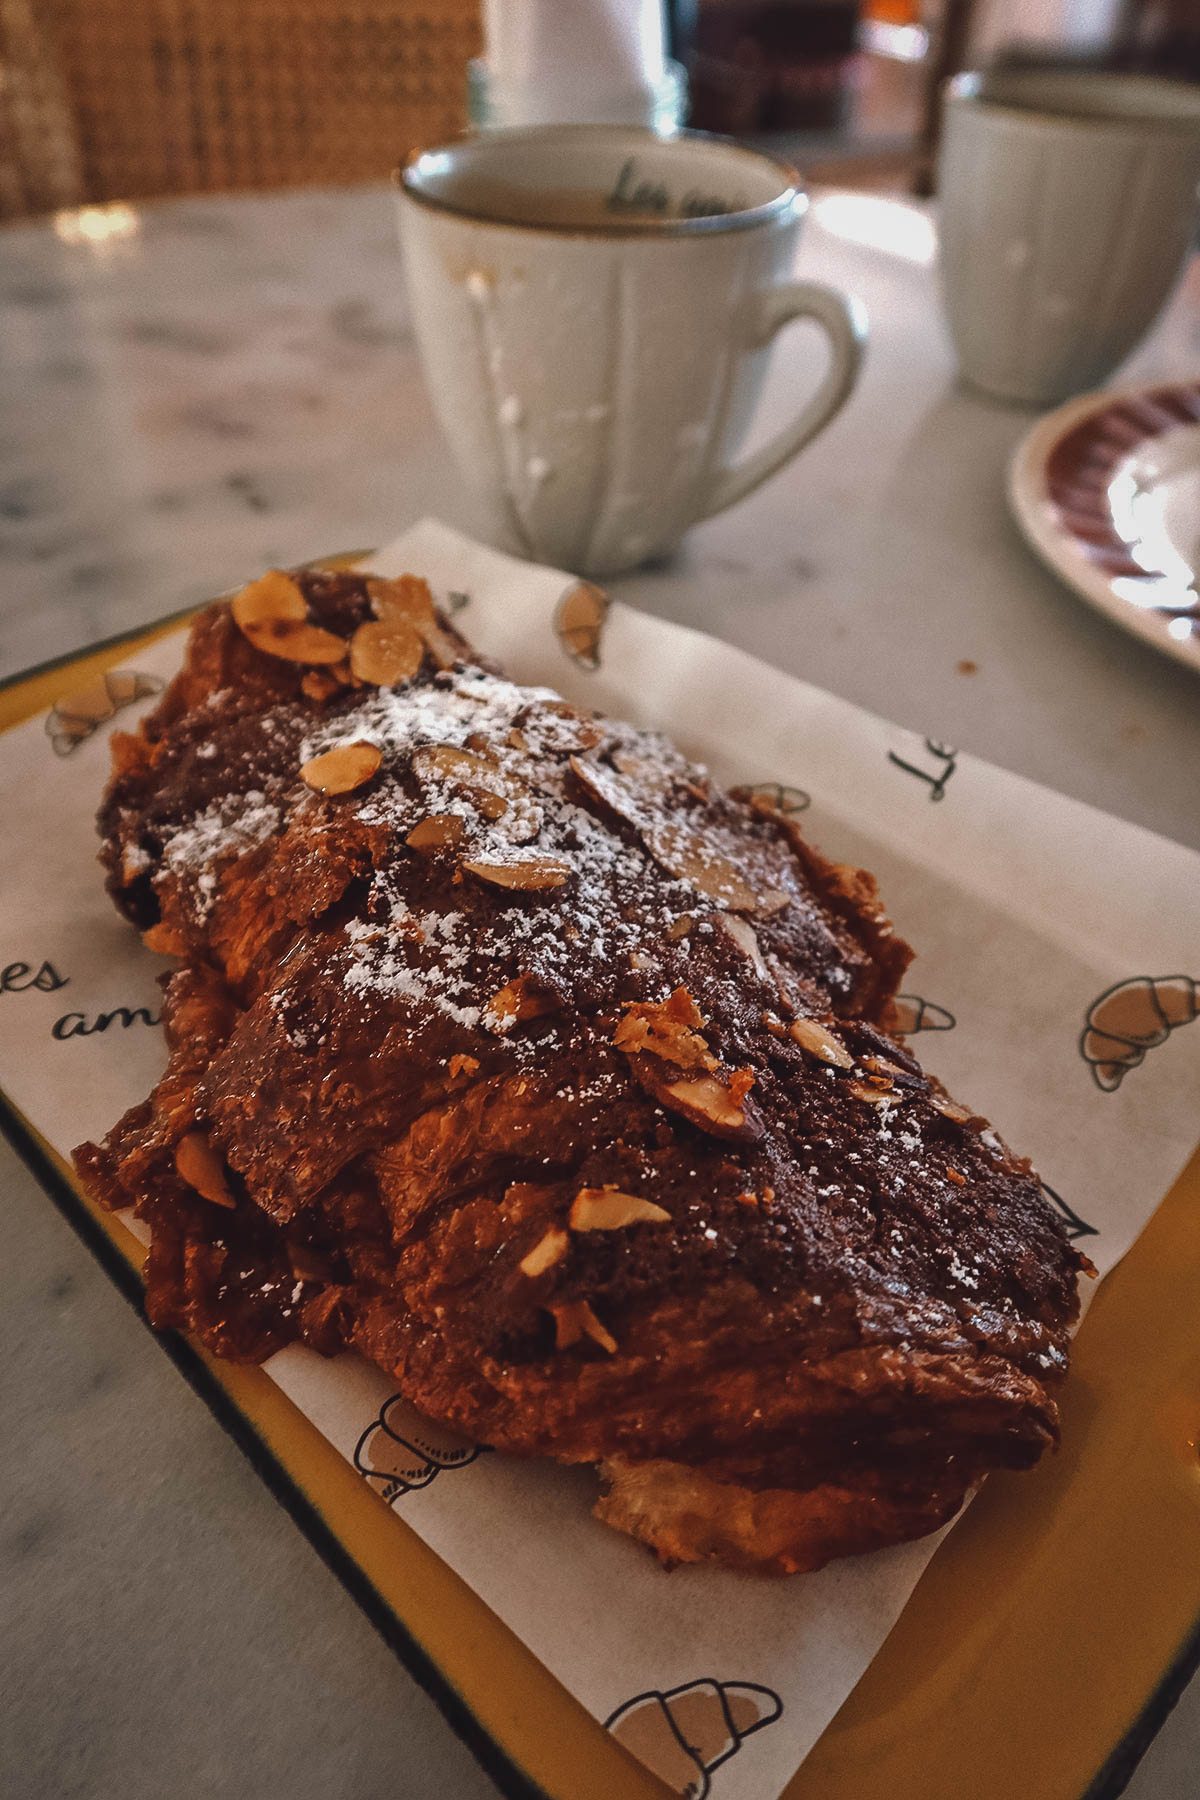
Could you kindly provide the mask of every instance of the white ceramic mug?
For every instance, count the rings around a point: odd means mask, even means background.
[[[947,314],[963,376],[984,391],[1020,403],[1048,405],[1103,382],[1147,330],[1170,291],[1196,227],[1196,196],[1200,173],[1200,90],[1161,79],[1079,71],[998,71],[958,76],[947,89],[939,174],[941,279]]]
[[[413,320],[433,404],[463,472],[482,503],[491,541],[527,557],[595,575],[610,575],[672,548],[686,528],[741,499],[799,452],[845,403],[858,373],[866,335],[861,307],[828,287],[786,279],[807,200],[788,166],[721,140],[687,134],[666,138],[628,127],[558,126],[490,134],[416,156],[398,177],[401,226]],[[764,448],[737,464],[730,461],[753,415],[773,338],[784,322],[815,318],[829,339],[829,369],[798,417]]]

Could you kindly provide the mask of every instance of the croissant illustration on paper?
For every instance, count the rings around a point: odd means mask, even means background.
[[[908,1036],[923,1031],[941,1031],[953,1029],[957,1023],[954,1015],[947,1010],[919,996],[901,993],[892,1000],[888,1023],[891,1030],[901,1036]]]
[[[555,631],[563,648],[571,659],[587,670],[594,671],[600,664],[600,641],[609,606],[608,595],[591,583],[579,582],[571,587],[558,602],[554,617]]]
[[[731,790],[734,797],[747,803],[754,809],[779,815],[786,818],[794,818],[811,806],[811,795],[797,787],[775,782],[760,782],[737,786]]]
[[[1197,980],[1180,974],[1156,978],[1140,976],[1125,980],[1102,993],[1089,1007],[1080,1041],[1080,1053],[1089,1064],[1096,1084],[1106,1092],[1116,1091],[1127,1073],[1141,1064],[1147,1051],[1162,1044],[1176,1028],[1194,1021],[1200,1011]]]
[[[481,1455],[483,1447],[422,1416],[398,1394],[386,1401],[378,1416],[361,1435],[354,1454],[354,1465],[389,1503],[409,1492],[427,1487],[441,1471],[465,1467]]]
[[[710,1773],[735,1754],[747,1736],[780,1718],[783,1703],[772,1690],[756,1683],[726,1682],[704,1678],[664,1691],[650,1691],[639,1694],[616,1710],[605,1723],[614,1736],[675,1794],[686,1800],[705,1800],[711,1789]]]
[[[112,719],[120,710],[138,700],[160,692],[164,685],[160,678],[133,671],[109,671],[87,687],[61,698],[47,716],[45,728],[57,756],[68,756],[101,725]]]

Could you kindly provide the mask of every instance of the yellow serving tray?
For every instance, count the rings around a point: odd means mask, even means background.
[[[786,1789],[786,1800],[1105,1800],[1117,1794],[1200,1657],[1200,1148],[1132,1249],[1105,1281],[1077,1338],[1063,1409],[1062,1449],[1031,1473],[996,1475],[935,1555],[879,1655]],[[666,1793],[572,1698],[519,1640],[371,1489],[260,1370],[219,1363],[182,1338],[166,1333],[160,1340],[367,1614],[507,1795],[568,1800],[661,1800]],[[142,1248],[120,1223],[91,1205],[65,1163],[0,1093],[0,1125],[128,1297],[140,1305]],[[177,618],[38,669],[0,686],[0,731],[16,725],[178,627]],[[779,1582],[779,1605],[788,1605],[789,1584]]]

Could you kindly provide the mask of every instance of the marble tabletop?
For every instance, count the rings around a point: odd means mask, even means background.
[[[471,529],[473,514],[435,427],[411,345],[389,192],[365,189],[193,200],[72,215],[0,229],[0,675],[204,599],[265,566],[379,542],[426,512]],[[0,1647],[0,1792],[27,1795],[230,1797],[488,1796],[497,1792],[380,1641],[9,1152],[0,1151],[7,1234],[16,1252],[0,1326],[5,1455],[0,1461],[0,1571],[7,1607]],[[860,390],[815,447],[751,499],[693,533],[675,560],[610,584],[628,602],[711,632],[880,713],[1200,847],[1200,681],[1093,613],[1034,560],[1009,519],[1002,486],[1007,459],[1031,417],[959,389],[935,302],[930,218],[906,201],[829,193],[817,196],[799,248],[799,273],[857,291],[870,311],[872,342]],[[1200,369],[1200,261],[1122,375],[1153,378]],[[1128,1790],[1144,1800],[1195,1794],[1200,1760],[1200,1701],[1193,1688]],[[803,326],[782,341],[758,428],[764,435],[793,411],[819,352]]]

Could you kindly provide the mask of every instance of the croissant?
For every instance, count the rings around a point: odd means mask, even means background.
[[[415,579],[273,572],[194,624],[183,667],[136,735],[118,734],[100,824],[110,892],[150,945],[181,959],[166,985],[167,1070],[148,1100],[75,1158],[84,1181],[106,1206],[132,1207],[150,1228],[147,1307],[156,1326],[187,1329],[219,1356],[255,1361],[296,1339],[327,1354],[350,1347],[385,1369],[411,1404],[448,1431],[514,1454],[598,1466],[599,1516],[661,1556],[784,1574],[932,1531],[992,1467],[1028,1467],[1053,1443],[1082,1258],[1067,1241],[1029,1165],[923,1072],[886,1024],[910,951],[894,934],[869,875],[823,860],[767,790],[726,792],[658,735],[575,710],[547,689],[516,686],[474,654]]]

